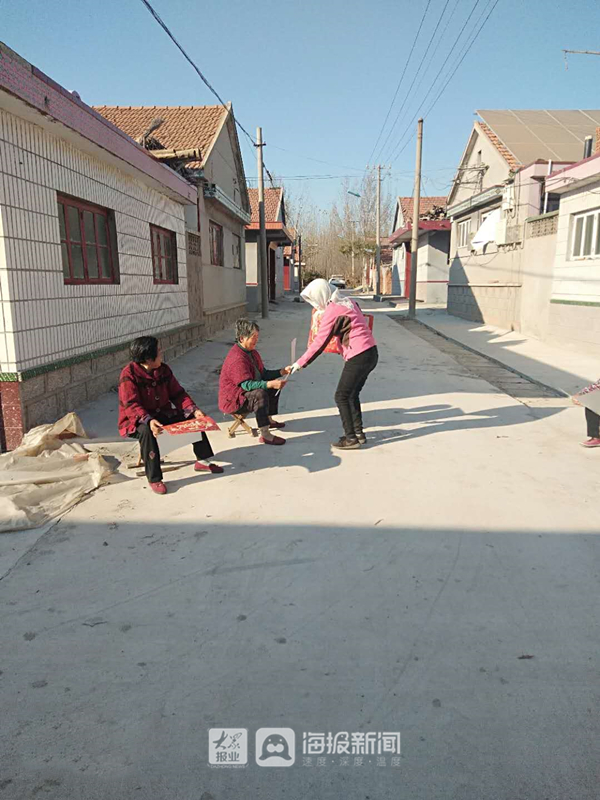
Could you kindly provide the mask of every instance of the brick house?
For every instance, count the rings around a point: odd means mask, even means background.
[[[265,203],[265,219],[267,246],[268,297],[271,302],[284,295],[284,247],[293,244],[294,238],[287,225],[283,187],[264,189]],[[260,309],[261,302],[260,281],[260,271],[258,261],[259,217],[258,188],[248,188],[251,210],[251,221],[246,227],[247,299],[249,310],[256,311]]]
[[[97,106],[96,110],[130,136],[146,145],[157,158],[166,158],[184,166],[177,167],[197,186],[196,209],[190,209],[186,220],[188,229],[199,237],[199,265],[189,273],[190,313],[192,319],[202,322],[208,335],[232,324],[234,320],[246,312],[245,226],[250,220],[250,206],[241,152],[232,107],[229,103],[226,108],[222,106],[145,106],[141,107]]]
[[[446,198],[441,196],[420,197],[419,216],[417,299],[424,302],[445,302],[448,280],[449,224],[446,219]],[[391,294],[405,297],[409,296],[411,265],[411,243],[414,212],[414,197],[398,197],[393,220],[393,231],[388,241],[393,250],[391,270]]]
[[[4,45],[0,45],[0,295],[3,312],[0,323],[0,448],[9,450],[18,444],[25,429],[52,420],[114,386],[120,369],[127,359],[127,345],[136,335],[158,334],[168,355],[176,355],[200,340],[203,325],[190,322],[186,274],[193,257],[188,257],[186,243],[186,208],[196,206],[196,188],[80,100],[78,95],[64,89]]]
[[[478,113],[459,163],[448,198],[448,215],[452,221],[448,299],[448,312],[465,318],[517,330],[541,339],[545,338],[548,330],[559,200],[559,195],[546,190],[547,175],[583,158],[586,137],[593,136],[600,121],[600,110],[485,110]]]

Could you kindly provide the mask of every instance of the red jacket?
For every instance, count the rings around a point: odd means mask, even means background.
[[[219,386],[219,409],[224,413],[232,414],[242,407],[245,401],[245,395],[240,384],[248,380],[255,380],[260,377],[264,370],[264,365],[259,353],[255,350],[247,352],[235,343],[226,357],[221,370]]]
[[[194,411],[196,407],[193,401],[177,381],[169,367],[165,364],[154,370],[148,371],[135,362],[131,362],[122,370],[119,381],[119,415],[118,424],[119,432],[123,437],[135,432],[137,424],[157,415],[174,416],[177,412]]]

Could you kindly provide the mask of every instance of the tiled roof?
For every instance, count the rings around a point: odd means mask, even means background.
[[[599,126],[596,130],[596,142],[595,151],[596,153],[600,152],[600,128]]]
[[[275,188],[267,188],[264,190],[265,200],[265,222],[276,222],[277,220],[283,189],[279,187]],[[259,224],[258,196],[258,188],[249,188],[248,191],[250,201],[252,217],[251,224]]]
[[[204,160],[227,112],[223,106],[95,106],[95,110],[131,137],[137,139],[147,131],[152,121],[159,118],[165,122],[152,134],[166,149],[184,149],[197,147],[201,150]],[[190,162],[186,165],[191,168],[201,168],[204,163]]]
[[[439,207],[446,208],[446,196],[435,196],[433,197],[424,197],[420,198],[419,211],[419,216],[421,217],[431,212],[434,207]],[[413,216],[414,197],[398,197],[402,209],[404,220],[404,224],[407,225],[412,222]]]
[[[478,124],[481,129],[487,136],[508,164],[513,170],[521,166],[520,163],[511,152],[503,143],[487,124],[479,121]]]

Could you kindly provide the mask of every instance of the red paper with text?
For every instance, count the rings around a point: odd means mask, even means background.
[[[164,426],[164,430],[171,434],[186,434],[198,432],[202,432],[220,430],[218,425],[210,416],[206,416],[200,419],[193,418],[185,421]]]

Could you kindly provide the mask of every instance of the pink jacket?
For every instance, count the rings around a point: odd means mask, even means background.
[[[356,302],[351,299],[352,309],[336,303],[329,303],[322,316],[317,335],[308,349],[297,361],[300,367],[306,367],[322,353],[332,336],[337,335],[340,339],[342,350],[342,357],[346,361],[375,346],[376,342],[372,333],[369,328],[367,319]]]

